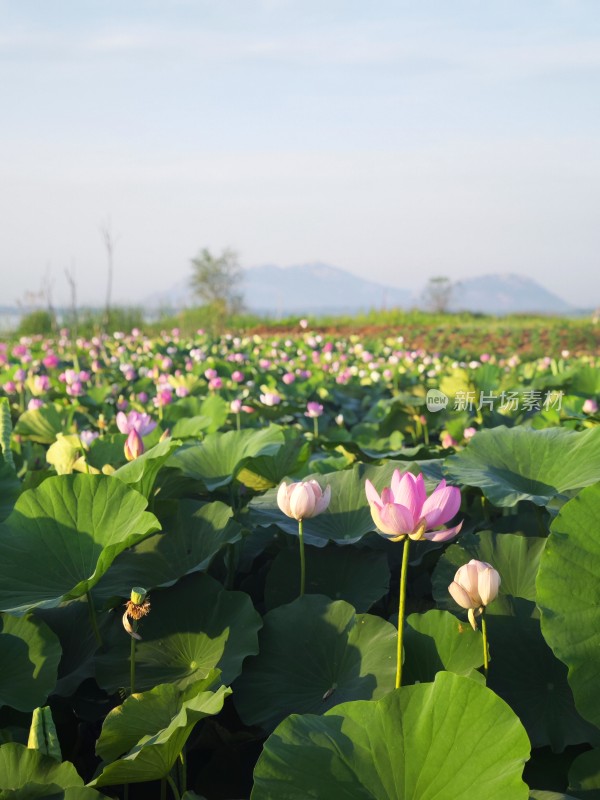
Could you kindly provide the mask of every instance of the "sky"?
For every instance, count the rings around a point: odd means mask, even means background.
[[[282,266],[323,261],[384,284],[418,291],[433,275],[458,280],[481,274],[515,273],[531,277],[572,304],[587,307],[600,305],[600,4],[595,0],[165,0],[0,0],[0,305],[12,305],[30,292],[50,287],[55,305],[68,301],[67,269],[75,279],[80,303],[103,304],[108,266],[102,231],[109,230],[114,244],[114,301],[135,304],[191,275],[190,259],[201,249],[235,248],[244,267],[270,263]]]

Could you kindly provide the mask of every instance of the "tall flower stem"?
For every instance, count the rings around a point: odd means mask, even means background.
[[[318,417],[314,417],[313,419],[314,439],[318,439],[319,434]]]
[[[304,596],[305,588],[305,555],[304,550],[303,527],[303,521],[301,518],[298,522],[298,529],[300,552],[300,597]]]
[[[166,779],[171,789],[173,796],[176,800],[180,800],[180,794],[177,785],[171,775],[166,775]]]
[[[102,645],[102,639],[98,625],[93,601],[90,591],[86,591],[86,596],[90,620],[91,626],[98,645]]]
[[[401,688],[402,670],[403,634],[404,630],[405,603],[406,597],[406,584],[408,568],[408,556],[409,552],[410,538],[406,535],[404,542],[400,580],[399,603],[397,650],[397,664],[395,688]]]
[[[130,650],[130,695],[133,695],[135,692],[135,683],[136,661],[136,639],[133,637],[131,637]],[[132,625],[134,632],[137,628],[137,622],[134,621]]]
[[[487,625],[485,617],[485,610],[483,610],[481,618],[481,623],[483,643],[483,653],[484,661],[483,665],[484,669],[484,674],[487,680],[489,663],[488,648],[487,629]]]

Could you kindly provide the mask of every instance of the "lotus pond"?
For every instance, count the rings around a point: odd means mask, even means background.
[[[453,353],[421,350],[398,334],[341,336],[302,328],[281,334],[182,337],[176,329],[151,338],[137,330],[72,342],[66,329],[53,338],[23,338],[0,342],[0,798],[274,800],[559,800],[600,798],[600,372],[593,347],[533,358],[525,352],[499,355],[477,351],[458,361]]]

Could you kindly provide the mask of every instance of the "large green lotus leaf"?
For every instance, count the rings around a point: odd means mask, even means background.
[[[179,713],[185,702],[196,697],[200,693],[209,693],[220,678],[220,670],[211,670],[205,678],[191,684],[183,691],[172,684],[161,684],[146,692],[130,695],[123,704],[113,709],[105,718],[100,736],[96,744],[96,754],[106,762],[112,762],[129,751],[143,738],[152,736],[169,726],[173,718]]]
[[[488,614],[510,614],[514,615],[531,614],[536,596],[536,587],[535,583],[540,559],[547,540],[542,537],[534,537],[488,531],[483,531],[475,535],[465,534],[460,535],[456,543],[447,548],[439,560],[432,577],[433,596],[439,606],[455,611],[461,611],[449,595],[448,588],[458,568],[472,559],[477,559],[491,564],[500,573],[501,583],[498,597],[488,608]]]
[[[349,469],[327,474],[314,474],[306,477],[305,480],[316,479],[324,491],[328,484],[331,488],[331,499],[328,509],[318,516],[304,520],[304,538],[307,543],[323,548],[329,540],[341,544],[354,544],[367,534],[375,529],[365,491],[365,480],[370,479],[379,491],[390,484],[391,478],[395,469],[418,473],[419,465],[415,463],[397,462],[390,461],[381,466],[367,465],[359,463]],[[251,512],[250,518],[258,525],[277,525],[287,533],[297,536],[298,525],[297,521],[284,515],[277,506],[277,488],[275,488],[252,500],[249,505]],[[429,492],[434,489],[438,482],[426,477],[426,484]]]
[[[285,444],[272,455],[261,455],[250,458],[245,462],[245,466],[237,473],[237,480],[255,491],[262,491],[277,485],[286,475],[297,474],[310,455],[310,443],[294,430],[288,428],[283,431],[285,440]]]
[[[569,771],[569,790],[582,800],[600,800],[600,749],[596,749],[583,753],[574,760]]]
[[[521,427],[508,428],[500,426],[495,428],[481,431],[470,441],[468,447],[446,460],[445,469],[447,476],[460,484],[480,487],[487,498],[497,506],[512,506],[521,500],[528,500],[543,507],[557,496],[593,484],[600,479],[600,426],[580,432],[559,428],[537,430]]]
[[[470,625],[461,622],[449,612],[432,609],[422,614],[412,614],[407,617],[404,635],[404,643],[403,684],[432,682],[437,673],[443,670],[470,677],[476,680],[484,681],[483,675],[475,670],[483,664],[483,651],[481,634],[472,630]]]
[[[112,475],[139,492],[148,499],[152,492],[157,475],[172,453],[181,445],[180,441],[167,438],[150,449],[137,458],[116,470]]]
[[[216,394],[201,399],[192,395],[181,399],[166,408],[164,419],[167,425],[172,425],[172,435],[180,438],[197,437],[202,434],[216,432],[226,421],[230,413],[230,404],[223,398]]]
[[[94,676],[94,655],[99,646],[90,623],[88,601],[84,598],[69,602],[55,608],[36,609],[35,616],[41,618],[59,639],[62,653],[58,669],[58,680],[52,693],[65,697],[72,695],[84,680]],[[96,619],[103,639],[109,629],[111,622],[111,615],[100,613]]]
[[[7,705],[22,711],[30,711],[43,704],[56,685],[58,665],[61,657],[61,648],[58,638],[43,621],[36,619],[30,614],[20,617],[16,617],[6,614],[0,614],[0,706]]]
[[[105,435],[92,441],[89,450],[86,455],[86,461],[93,467],[101,471],[105,465],[110,465],[115,469],[126,462],[124,451],[124,446],[127,438],[126,434],[116,433],[115,434]]]
[[[521,776],[524,764],[529,756],[529,740],[517,717],[501,699],[479,682],[447,672],[439,672],[434,682],[397,689],[376,702],[361,701],[345,703],[320,716],[294,715],[283,721],[267,741],[255,768],[252,800],[305,800],[310,797],[343,800],[462,800],[527,800],[529,791]]]
[[[201,443],[183,447],[169,459],[169,466],[180,470],[184,477],[189,477],[202,482],[210,492],[232,482],[247,460],[253,457],[274,455],[285,443],[283,430],[274,424],[266,428],[255,430],[248,429],[209,434]]]
[[[0,746],[0,800],[53,800],[107,800],[105,796],[83,786],[83,781],[70,762],[59,763],[55,759],[16,743],[8,743]]]
[[[20,416],[14,429],[14,433],[18,435],[23,439],[45,444],[50,444],[54,442],[58,433],[62,431],[65,424],[65,419],[53,405],[47,405],[37,409],[33,409],[26,411]]]
[[[147,692],[129,697],[124,704],[111,712],[106,718],[100,738],[97,744],[97,753],[107,760],[111,760],[124,753],[124,757],[103,766],[100,775],[89,784],[94,786],[151,781],[166,777],[175,763],[196,723],[205,717],[217,714],[221,711],[225,699],[232,690],[221,685],[215,692],[204,690],[201,682],[190,687],[182,694],[172,684],[162,684]]]
[[[133,585],[143,586],[148,589],[170,585],[188,573],[207,569],[215,556],[225,545],[239,541],[241,537],[241,526],[232,519],[233,512],[230,507],[218,501],[206,504],[193,500],[184,499],[179,501],[169,501],[161,516],[163,530],[120,554],[94,589],[94,597],[128,596]]]
[[[528,734],[533,747],[551,746],[553,753],[560,753],[569,745],[590,742],[600,742],[600,732],[582,718],[575,707],[572,692],[567,680],[567,669],[554,655],[542,637],[539,620],[520,616],[493,616],[486,621],[491,660],[489,669],[488,686],[507,702],[519,716]]]
[[[3,455],[0,453],[0,521],[5,519],[11,512],[22,488],[13,466],[6,462]]]
[[[143,691],[160,683],[175,683],[181,688],[204,677],[216,666],[221,670],[223,683],[228,684],[240,673],[243,659],[258,652],[257,632],[261,625],[261,618],[254,609],[249,596],[242,592],[226,590],[216,581],[204,573],[195,573],[182,579],[175,586],[151,593],[152,611],[140,623],[139,632],[143,639],[136,644],[136,688]],[[129,661],[130,637],[124,632],[119,615],[96,658],[96,677],[100,686],[111,693],[129,684]]]
[[[600,693],[598,689],[598,674],[600,670],[600,540],[598,534],[598,513],[600,506],[600,483],[583,490],[563,507],[552,524],[549,539],[541,560],[537,586],[543,636],[555,654],[568,668],[568,677],[579,713],[600,728]]]
[[[234,701],[243,722],[272,729],[289,713],[320,713],[346,700],[378,698],[394,687],[396,663],[396,629],[383,619],[366,614],[356,615],[353,607],[343,601],[332,602],[329,598],[318,595],[305,595],[292,603],[269,611],[263,619],[264,626],[259,636],[260,654],[248,663],[234,688]]]
[[[351,604],[358,612],[366,612],[372,605],[389,591],[390,571],[385,553],[356,548],[329,546],[322,549],[310,547],[305,548],[306,572],[306,593],[311,594],[323,594],[334,600],[342,599]],[[298,548],[288,548],[280,552],[274,560],[267,577],[265,588],[265,602],[268,609],[289,603],[299,596],[300,561]]]
[[[37,606],[54,607],[62,601],[83,595],[98,581],[118,554],[161,527],[154,515],[146,511],[147,501],[142,495],[107,475],[58,475],[46,480],[36,489],[27,490],[19,498],[11,515],[0,527],[0,610],[21,610]]]

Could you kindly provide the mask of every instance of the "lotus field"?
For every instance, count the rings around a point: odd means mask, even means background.
[[[600,380],[594,346],[559,350],[542,359],[517,350],[508,353],[423,350],[401,335],[320,333],[304,323],[291,331],[211,337],[201,331],[188,339],[176,329],[151,338],[137,330],[73,342],[65,329],[53,338],[6,338],[0,351],[0,798],[275,800],[551,800],[600,797]]]

